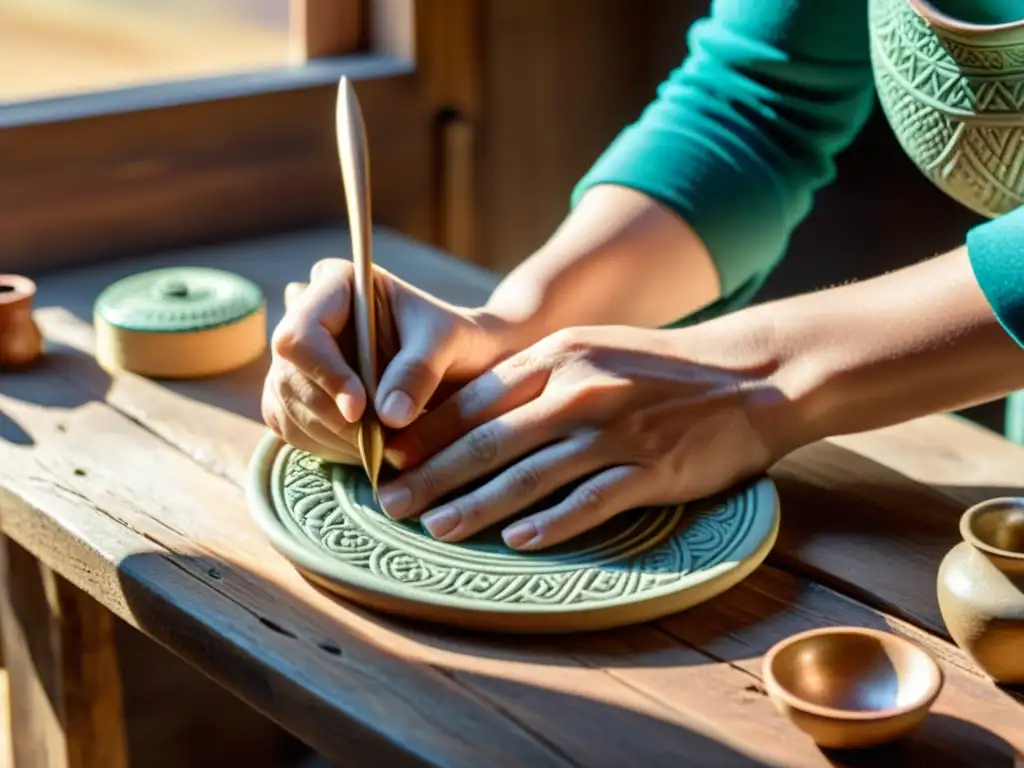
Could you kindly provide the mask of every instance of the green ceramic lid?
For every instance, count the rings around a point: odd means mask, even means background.
[[[261,290],[255,283],[229,272],[205,267],[173,267],[139,273],[120,280],[107,287],[96,299],[95,311],[107,324],[127,330],[164,333],[187,332],[205,330],[237,322],[259,310],[265,302]]]

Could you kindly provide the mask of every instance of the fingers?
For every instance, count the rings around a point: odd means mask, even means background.
[[[311,271],[311,281],[301,294],[292,310],[308,321],[315,322],[323,326],[331,335],[336,337],[340,335],[348,323],[351,309],[354,268],[350,262],[342,259],[325,259],[316,263]]]
[[[307,283],[291,282],[286,285],[284,293],[284,303],[286,312],[290,310],[308,287]]]
[[[455,345],[450,331],[438,327],[436,313],[431,314],[432,305],[426,301],[416,301],[414,291],[395,296],[394,301],[384,286],[379,292],[378,308],[386,301],[390,311],[379,313],[379,327],[382,337],[389,331],[402,343],[394,345],[396,350],[389,358],[378,387],[375,406],[385,425],[395,429],[404,428],[425,410],[451,366]],[[406,287],[399,281],[395,280],[392,285]]]
[[[356,465],[362,463],[357,448],[345,446],[330,446],[316,442],[291,422],[285,413],[278,417],[273,417],[267,421],[273,432],[284,441],[294,448],[301,450],[328,461],[345,464]]]
[[[264,421],[275,433],[289,444],[327,459],[349,463],[359,458],[356,443],[356,426],[345,421],[329,395],[288,364],[278,361],[273,365],[264,385],[262,407]]]
[[[448,366],[443,349],[439,349],[434,340],[425,333],[421,333],[404,344],[385,370],[378,389],[376,406],[381,419],[387,426],[398,429],[406,427],[423,411],[445,374]]]
[[[380,489],[381,503],[388,515],[396,519],[404,519],[418,515],[442,497],[502,468],[512,461],[561,437],[558,431],[560,426],[543,408],[527,405],[473,429],[429,459]]]
[[[401,468],[416,466],[428,456],[433,456],[472,430],[537,398],[544,390],[549,373],[525,354],[519,354],[470,382],[431,411],[421,416],[410,426],[392,440],[388,446],[388,458],[395,466]]]
[[[582,435],[547,447],[510,466],[499,475],[479,488],[423,515],[421,522],[433,537],[446,542],[460,541],[518,513],[543,500],[562,488],[604,468],[608,460],[596,448],[593,436]]]
[[[296,320],[289,323],[286,319],[274,334],[273,349],[275,354],[292,365],[320,387],[329,397],[348,422],[353,423],[360,419],[365,408],[366,400],[365,390],[359,377],[343,358],[337,341],[321,326],[302,325]]]
[[[598,526],[618,514],[644,506],[647,495],[644,486],[642,469],[634,465],[610,468],[589,479],[571,492],[565,500],[550,508],[526,517],[503,530],[502,537],[509,547],[522,551],[539,550],[564,542]]]
[[[278,398],[287,411],[291,412],[293,405],[297,409],[301,408],[315,417],[315,423],[312,427],[317,434],[310,434],[322,442],[328,442],[332,439],[353,440],[358,427],[348,422],[338,410],[329,394],[298,370],[286,364],[278,366],[279,373],[274,373],[273,377],[277,384],[275,390]]]
[[[332,259],[319,262],[314,268],[311,283],[305,288],[295,282],[287,287],[285,299],[288,310],[272,336],[272,350],[275,356],[290,363],[329,395],[347,421],[354,423],[360,419],[366,404],[366,393],[360,378],[344,358],[337,339],[348,321],[352,302],[352,266],[347,261]]]

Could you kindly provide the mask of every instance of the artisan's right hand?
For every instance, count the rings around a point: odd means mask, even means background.
[[[266,424],[287,443],[330,460],[358,464],[357,425],[367,407],[367,393],[358,375],[352,315],[355,270],[348,260],[326,259],[313,266],[309,285],[291,284],[286,291],[286,312],[271,339],[272,363],[264,385],[262,412]],[[374,407],[385,426],[397,429],[407,426],[427,407],[441,384],[466,382],[530,342],[517,340],[513,325],[483,310],[458,307],[428,295],[377,267],[377,302],[388,302],[394,324],[393,337],[378,339],[378,352],[383,370]]]

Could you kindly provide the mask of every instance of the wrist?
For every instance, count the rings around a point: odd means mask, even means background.
[[[801,447],[825,437],[818,411],[819,369],[816,357],[811,350],[799,348],[783,316],[766,304],[720,317],[692,327],[670,331],[678,340],[677,346],[684,358],[693,360],[694,343],[711,354],[700,354],[697,362],[724,370],[735,378],[738,404],[749,424],[773,462]]]
[[[546,335],[538,317],[523,313],[505,311],[502,307],[484,306],[468,310],[468,318],[481,347],[475,357],[486,360],[486,365],[492,365],[513,355],[530,346]]]
[[[501,282],[484,305],[474,311],[474,321],[482,328],[501,338],[503,344],[513,353],[532,345],[560,328],[563,324],[556,321],[552,294],[546,281],[537,276],[529,260]],[[530,258],[541,261],[546,257],[535,255]]]
[[[1004,331],[974,277],[963,248],[873,279],[768,303],[738,313],[725,321],[736,324],[734,333],[748,333],[759,341],[759,357],[769,374],[762,380],[768,391],[776,392],[780,402],[771,407],[752,406],[752,419],[768,413],[762,433],[776,431],[789,450],[823,438],[878,429],[934,413],[949,412],[1002,397],[1024,386],[1024,354],[1017,343]]]

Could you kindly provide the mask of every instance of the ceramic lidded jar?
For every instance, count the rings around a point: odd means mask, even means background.
[[[174,379],[201,378],[229,372],[254,361],[263,354],[266,343],[266,305],[261,289],[253,282],[231,272],[205,267],[182,266],[151,270],[130,275],[108,286],[95,299],[96,360],[108,371],[127,370],[146,376]]]
[[[940,611],[951,637],[994,680],[1001,683],[1024,683],[1024,497],[992,499],[973,506],[964,513],[960,522],[960,532],[963,540],[946,555],[939,568],[937,584]]]
[[[871,59],[876,88],[884,114],[902,148],[925,176],[952,198],[983,216],[997,217],[1024,203],[1024,169],[1019,159],[1024,155],[1024,5],[1017,0],[870,0],[869,15]]]
[[[40,356],[42,349],[42,335],[32,316],[33,301],[36,293],[36,287],[34,281],[19,275],[0,275],[0,369],[15,368],[30,364]]]

